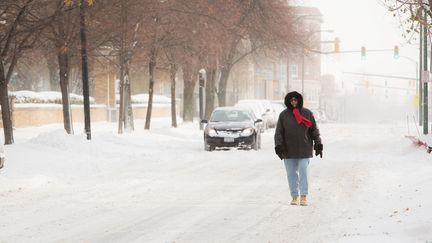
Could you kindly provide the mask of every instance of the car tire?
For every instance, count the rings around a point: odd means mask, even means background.
[[[208,145],[206,141],[204,141],[204,150],[207,151],[213,151],[215,148],[212,146]]]
[[[257,134],[254,139],[254,143],[252,145],[252,149],[257,150],[255,151],[259,150],[259,145],[260,147],[259,142],[259,140]]]

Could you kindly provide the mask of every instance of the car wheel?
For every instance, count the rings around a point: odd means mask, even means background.
[[[204,139],[204,150],[206,151],[210,151],[210,147]]]
[[[259,143],[258,136],[255,136],[254,141],[253,145],[252,143],[252,147],[254,150],[258,150],[259,148]]]
[[[206,141],[204,141],[204,150],[207,151],[213,151],[215,148],[212,146],[208,145]]]

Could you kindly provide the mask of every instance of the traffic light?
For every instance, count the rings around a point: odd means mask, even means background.
[[[397,59],[399,58],[399,48],[396,44],[396,46],[394,46],[394,58]]]
[[[334,51],[335,53],[339,53],[340,51],[340,39],[336,37],[334,40]]]
[[[361,49],[361,56],[362,60],[365,60],[366,58],[366,47],[362,46]]]

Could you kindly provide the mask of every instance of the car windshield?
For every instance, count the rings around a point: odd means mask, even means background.
[[[252,119],[248,111],[242,110],[217,110],[212,113],[210,120],[210,122],[238,122],[251,121]]]

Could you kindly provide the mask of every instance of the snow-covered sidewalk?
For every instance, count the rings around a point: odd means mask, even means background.
[[[136,124],[136,132],[118,136],[115,123],[92,123],[93,141],[86,141],[83,134],[67,136],[60,125],[20,129],[15,132],[16,145],[6,146],[6,163],[0,174],[0,242],[345,242],[432,242],[432,156],[412,146],[406,136],[406,127],[401,125],[320,124],[324,145],[324,159],[312,158],[310,168],[310,207],[289,206],[290,197],[283,164],[273,153],[273,130],[263,133],[263,149],[258,151],[242,151],[236,150],[208,152],[203,151],[202,134],[197,124],[182,124],[177,129],[169,128],[169,120],[160,120],[152,123],[153,129],[145,132],[141,123]],[[74,131],[82,131],[81,126]]]

